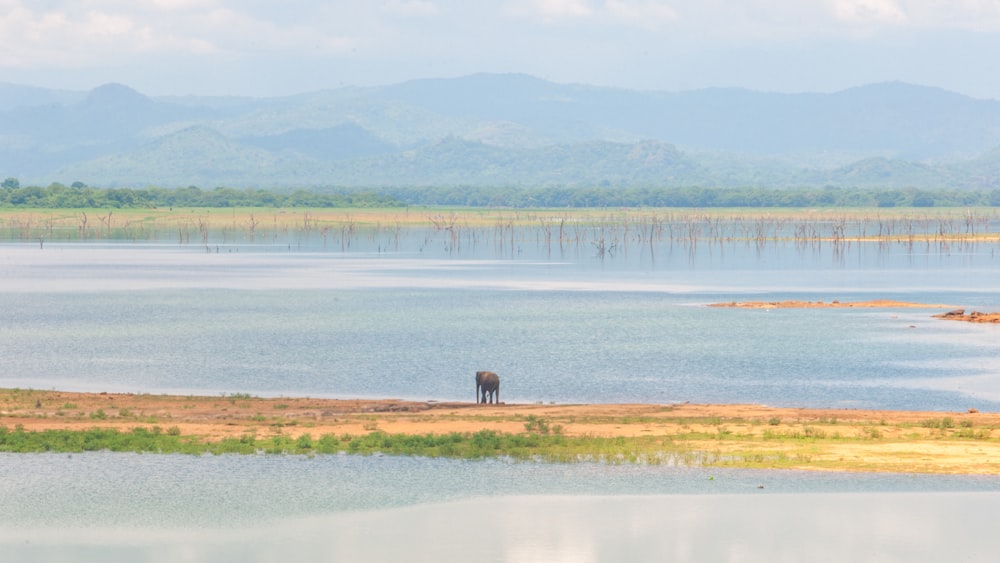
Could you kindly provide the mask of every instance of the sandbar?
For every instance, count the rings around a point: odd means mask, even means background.
[[[252,434],[258,437],[343,434],[360,435],[378,431],[390,434],[425,434],[472,433],[487,429],[500,433],[521,434],[530,430],[526,422],[541,420],[565,437],[594,436],[642,440],[649,438],[673,452],[707,452],[721,465],[786,469],[964,474],[1000,474],[1000,413],[979,412],[972,407],[965,412],[944,412],[798,408],[757,405],[653,404],[489,404],[388,399],[344,399],[297,397],[214,396],[95,393],[0,389],[0,426],[35,431],[50,429],[83,430],[98,427],[128,431],[137,427],[176,428],[180,434],[208,442]]]
[[[954,309],[953,306],[941,304],[926,304],[910,302],[889,300],[873,300],[854,302],[842,302],[838,300],[833,300],[829,302],[816,301],[786,300],[768,302],[760,301],[712,303],[707,306],[723,308],[762,309],[805,309],[828,308],[867,308],[871,309],[880,308],[888,309],[911,308],[942,309],[953,309],[944,313],[933,315],[934,318],[984,324],[1000,324],[1000,312],[992,312],[988,313],[975,311],[968,313],[963,309]]]
[[[927,308],[931,309],[954,308],[950,305],[938,304],[927,304],[882,299],[852,302],[845,302],[834,300],[828,302],[820,301],[811,301],[791,300],[768,302],[758,301],[717,303],[709,304],[710,307],[733,308],[764,309],[822,308]]]

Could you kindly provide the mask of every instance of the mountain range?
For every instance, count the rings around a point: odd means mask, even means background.
[[[379,87],[350,87],[272,98],[180,96],[151,98],[121,84],[107,84],[86,92],[58,90],[0,83],[0,175],[36,185],[79,182],[102,187],[176,186],[297,188],[449,185],[558,186],[846,187],[988,189],[1000,188],[1000,104],[934,88],[895,82],[868,85],[833,93],[780,94],[721,88],[676,92],[651,92],[557,83],[519,74],[481,74],[449,79],[426,79]]]

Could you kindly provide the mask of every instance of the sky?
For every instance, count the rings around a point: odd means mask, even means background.
[[[0,82],[84,91],[109,82],[123,83],[149,95],[226,95],[279,96],[336,87],[386,85],[419,78],[444,78],[479,73],[523,73],[556,82],[646,90],[682,91],[709,87],[739,87],[771,92],[830,92],[876,82],[899,81],[937,87],[983,99],[1000,99],[1000,0],[112,0],[0,0]]]

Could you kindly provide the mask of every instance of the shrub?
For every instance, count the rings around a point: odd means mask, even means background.
[[[299,450],[313,450],[313,443],[311,435],[307,433],[303,433],[295,442],[296,446]]]

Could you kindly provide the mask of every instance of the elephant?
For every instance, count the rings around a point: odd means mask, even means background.
[[[496,373],[488,371],[476,371],[476,387],[477,403],[481,403],[486,404],[488,396],[490,405],[495,401],[499,405],[499,392],[500,382],[499,377]]]

